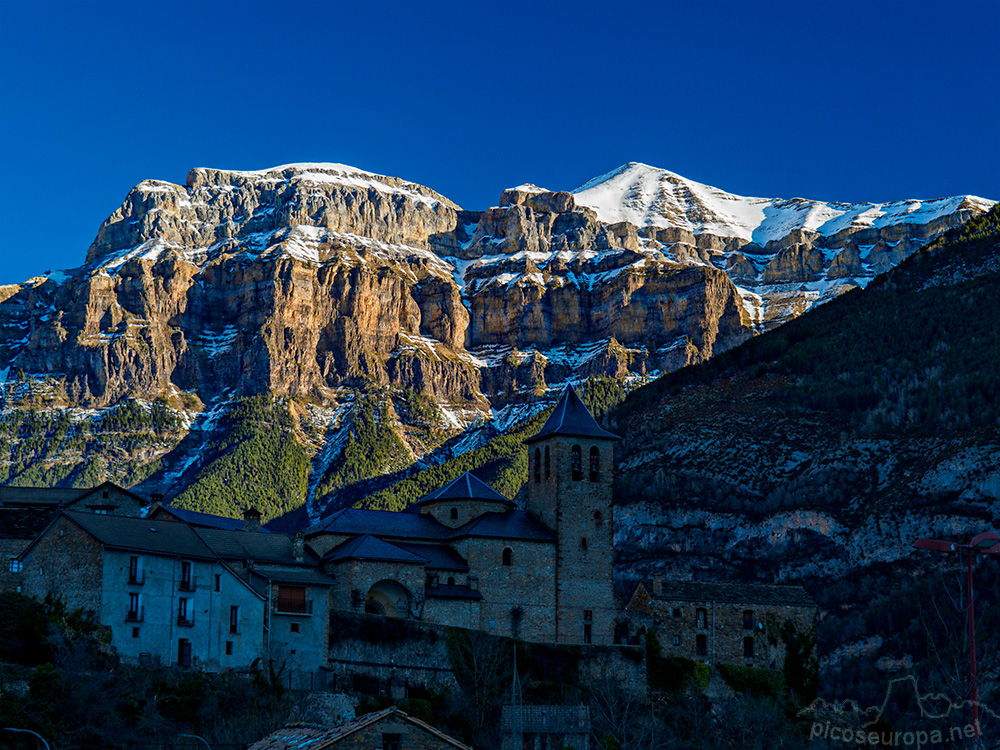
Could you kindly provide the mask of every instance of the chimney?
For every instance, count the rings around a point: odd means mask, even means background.
[[[301,531],[297,531],[292,538],[292,545],[293,555],[296,562],[304,562],[304,533]]]
[[[655,597],[661,597],[663,594],[663,585],[662,576],[658,574],[653,576],[653,583],[652,581],[653,590],[652,592]]]
[[[252,505],[245,510],[243,515],[244,521],[244,531],[261,532],[260,521],[261,514]]]

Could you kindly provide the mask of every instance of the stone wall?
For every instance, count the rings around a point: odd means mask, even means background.
[[[387,562],[364,560],[347,560],[327,565],[325,570],[336,578],[336,584],[333,588],[331,606],[336,609],[364,612],[366,597],[372,586],[382,581],[395,581],[407,589],[410,599],[406,606],[412,608],[423,601],[425,580],[424,566],[420,564]],[[411,613],[407,612],[401,616],[409,617]]]
[[[555,593],[556,545],[551,542],[468,537],[455,542],[453,546],[469,563],[470,575],[478,576],[478,587],[483,596],[480,606],[480,621],[475,626],[491,634],[515,637],[533,641],[555,641]],[[503,551],[506,547],[511,549],[511,565],[503,566]]]
[[[401,718],[397,715],[390,714],[349,735],[336,743],[337,750],[371,750],[375,748],[385,747],[386,735],[399,735],[400,740],[399,746],[411,750],[455,750],[456,746],[461,747],[414,723]]]
[[[51,525],[26,556],[22,575],[22,592],[42,599],[50,592],[61,596],[70,608],[82,608],[100,612],[103,568],[103,548],[95,539],[66,517],[61,517]]]
[[[0,538],[0,591],[16,591],[18,586],[22,585],[23,576],[19,573],[11,572],[12,561],[19,556],[30,543],[31,539],[22,539]]]

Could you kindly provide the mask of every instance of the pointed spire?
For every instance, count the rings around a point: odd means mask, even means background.
[[[471,499],[488,500],[503,503],[512,507],[514,503],[496,491],[487,484],[470,473],[466,472],[448,484],[419,500],[418,504],[442,500],[467,500]]]
[[[556,404],[555,408],[545,424],[537,434],[524,440],[525,445],[552,436],[568,436],[618,440],[617,436],[601,428],[575,390],[570,384],[563,392]]]

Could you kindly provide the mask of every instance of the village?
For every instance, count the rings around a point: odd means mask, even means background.
[[[253,507],[237,520],[176,508],[107,482],[91,489],[0,488],[0,550],[7,559],[1,587],[36,598],[59,597],[69,607],[92,611],[109,636],[109,646],[124,663],[217,673],[273,670],[291,690],[405,698],[456,688],[455,668],[449,665],[448,645],[458,633],[573,652],[582,680],[610,679],[625,692],[645,697],[650,689],[644,635],[654,637],[664,658],[688,660],[713,670],[719,665],[779,671],[784,667],[789,632],[808,633],[814,628],[817,609],[802,587],[646,578],[637,580],[626,599],[616,598],[612,454],[616,436],[600,427],[572,387],[566,388],[541,431],[524,441],[531,467],[521,506],[467,472],[426,497],[405,513],[345,508],[292,535],[266,531]],[[590,721],[585,707],[526,704],[512,690],[503,709],[504,747],[589,747]],[[459,742],[394,707],[356,717],[348,710],[340,727],[303,729],[339,748],[370,746],[373,733],[381,734],[384,747],[461,747]],[[267,748],[289,747],[303,737],[285,731],[286,742],[271,736]],[[503,680],[514,687],[517,669]]]

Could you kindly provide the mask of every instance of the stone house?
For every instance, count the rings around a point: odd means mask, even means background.
[[[380,711],[368,714],[333,728],[327,728],[301,723],[288,726],[275,732],[250,746],[249,750],[323,750],[330,748],[347,750],[472,750],[468,746],[394,706]]]
[[[97,513],[138,516],[148,503],[145,499],[111,482],[105,482],[93,488],[53,488],[0,486],[0,591],[15,591],[20,583],[18,575],[20,568],[19,556],[63,508]]]
[[[529,476],[524,509],[468,473],[420,500],[410,513],[344,509],[305,531],[307,544],[320,558],[324,571],[338,581],[332,596],[335,608],[465,627],[538,642],[612,644],[615,615],[613,576],[612,446],[617,437],[601,429],[571,386],[560,397],[553,412],[539,433],[525,441],[533,458],[533,478]]]
[[[776,669],[784,668],[785,654],[780,632],[786,623],[792,623],[799,633],[807,633],[815,627],[818,607],[801,586],[681,581],[656,578],[637,582],[626,606],[634,629],[644,625],[655,633],[664,655],[693,659],[714,666],[718,663]]]
[[[577,706],[557,705],[506,705],[502,707],[501,726],[501,750],[562,750],[569,748],[576,750],[590,750],[591,727],[589,708],[584,705]]]
[[[249,668],[270,658],[293,669],[311,669],[326,659],[330,578],[323,576],[292,537],[222,529],[200,529],[178,521],[123,517],[63,510],[22,554],[21,586],[24,592],[41,598],[50,593],[62,596],[69,606],[91,609],[111,632],[111,644],[126,661],[194,666],[214,671]]]

